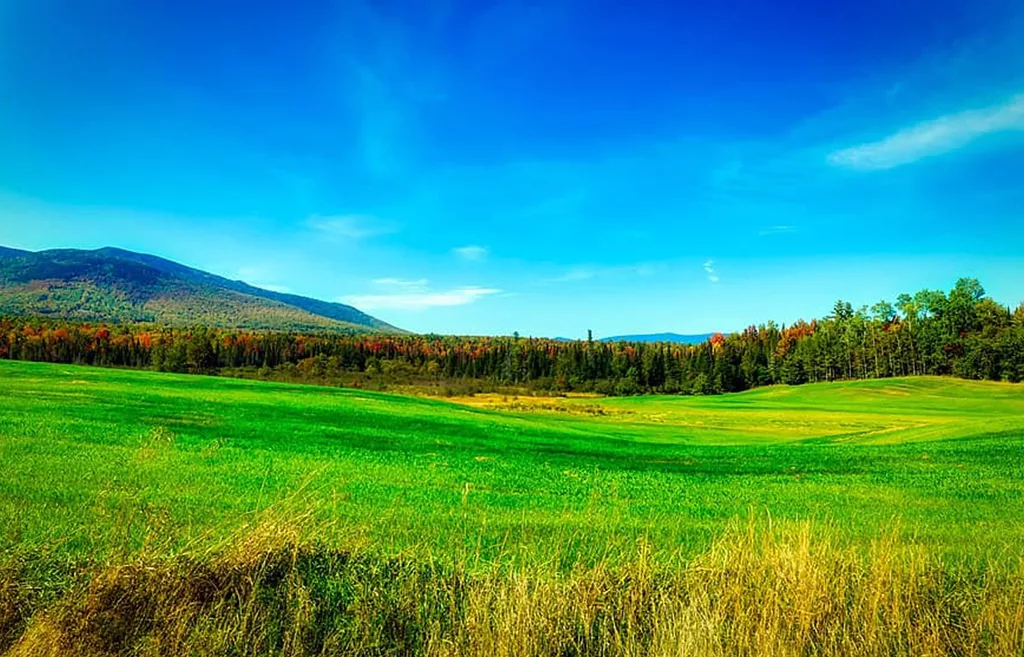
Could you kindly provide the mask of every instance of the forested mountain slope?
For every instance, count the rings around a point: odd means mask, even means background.
[[[221,328],[286,330],[354,330],[392,333],[400,330],[350,306],[266,290],[211,274],[157,257],[113,248],[94,250],[57,250],[30,252],[0,247],[0,314],[39,316],[88,321],[157,323],[175,326],[200,325]]]

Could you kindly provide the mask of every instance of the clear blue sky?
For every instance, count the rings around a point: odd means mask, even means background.
[[[28,248],[115,246],[149,252],[254,284],[350,303],[397,325],[421,331],[581,336],[637,332],[730,330],[768,319],[785,322],[826,313],[838,296],[859,305],[923,287],[949,287],[959,275],[979,276],[993,297],[1008,304],[1024,300],[1024,5],[1018,0],[868,0],[848,3],[517,1],[212,2],[188,0],[0,0],[0,244]]]

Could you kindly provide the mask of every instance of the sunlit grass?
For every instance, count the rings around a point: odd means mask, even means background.
[[[184,643],[139,630],[158,644],[148,654],[268,654],[256,645],[228,649],[242,613],[216,614],[257,595],[251,587],[213,598],[206,638],[222,648],[198,647],[173,593],[198,570],[236,569],[238,549],[294,574],[270,595],[287,595],[280,606],[258,612],[279,625],[258,628],[281,654],[306,654],[282,637],[289,632],[338,632],[365,642],[392,593],[420,610],[419,595],[457,596],[461,606],[446,613],[418,611],[417,651],[432,654],[924,654],[947,654],[956,640],[991,646],[1014,637],[1012,623],[1024,613],[1020,575],[1024,529],[1024,393],[1019,386],[927,378],[770,388],[722,397],[519,400],[495,396],[458,403],[347,390],[0,361],[0,625],[22,648],[74,641],[70,618],[82,618],[90,589],[142,576],[154,609]],[[336,570],[353,558],[376,574],[365,582],[367,615],[325,621],[309,609],[335,603],[308,563]],[[805,591],[846,602],[787,617]],[[370,590],[395,562],[405,593]],[[304,554],[303,568],[281,561],[280,550]],[[644,567],[657,574],[654,589],[637,580]],[[274,615],[295,603],[293,627]],[[355,635],[330,623],[367,622]],[[737,575],[733,594],[718,596],[730,573]],[[595,651],[600,644],[619,645],[612,653]]]

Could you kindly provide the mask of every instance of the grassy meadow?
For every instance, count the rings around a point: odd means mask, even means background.
[[[717,397],[547,398],[480,396],[452,402],[350,390],[44,364],[0,362],[0,654],[167,655],[429,654],[434,655],[943,655],[1024,654],[1024,388],[1012,385],[926,377],[768,388]]]

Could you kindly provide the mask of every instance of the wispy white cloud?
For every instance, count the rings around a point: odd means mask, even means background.
[[[712,283],[718,283],[720,279],[714,267],[714,261],[708,258],[703,264],[703,271],[707,274],[708,280]]]
[[[573,282],[588,280],[596,276],[598,272],[592,268],[587,268],[577,267],[569,270],[562,275],[547,279],[546,282],[556,283]]]
[[[596,278],[635,276],[645,277],[654,275],[663,267],[657,263],[639,263],[639,264],[615,266],[603,266],[589,265],[572,267],[560,275],[544,279],[540,282],[547,284],[558,283],[568,283],[584,281]]]
[[[789,225],[775,225],[759,230],[757,235],[764,236],[791,233],[796,232],[796,227]]]
[[[327,216],[315,215],[306,220],[308,226],[330,238],[350,241],[397,232],[396,226],[371,215],[356,214]]]
[[[502,290],[491,288],[471,286],[458,288],[446,291],[434,291],[424,290],[412,292],[399,292],[391,294],[380,294],[352,295],[343,297],[337,300],[364,310],[423,310],[435,307],[447,307],[467,305],[491,295],[499,294]]]
[[[985,135],[1013,130],[1024,130],[1024,93],[1013,97],[1003,103],[985,108],[965,111],[946,115],[910,126],[878,141],[866,143],[832,152],[828,157],[828,162],[835,166],[867,171],[889,169],[921,159],[946,153],[963,147]]]
[[[428,287],[429,283],[428,279],[407,280],[388,277],[373,280],[374,284],[384,287],[409,291],[425,291]]]
[[[261,267],[251,266],[243,266],[238,269],[236,273],[237,277],[242,280],[247,280],[255,278],[259,278],[265,276],[266,270]]]
[[[291,289],[285,286],[267,282],[263,282],[275,278],[274,274],[263,267],[255,266],[243,266],[237,270],[236,275],[237,278],[255,287],[279,293],[290,293]]]
[[[354,0],[338,4],[339,20],[333,35],[331,48],[334,74],[338,78],[337,92],[349,125],[353,129],[351,153],[361,173],[380,178],[393,178],[414,173],[419,162],[423,113],[426,108],[444,102],[448,95],[444,61],[435,53],[435,45],[449,18],[445,3],[425,3],[422,25],[410,23],[404,11],[386,10],[367,0]]]
[[[453,249],[454,253],[461,258],[468,261],[483,261],[489,256],[489,250],[485,247],[474,245],[468,245]]]

